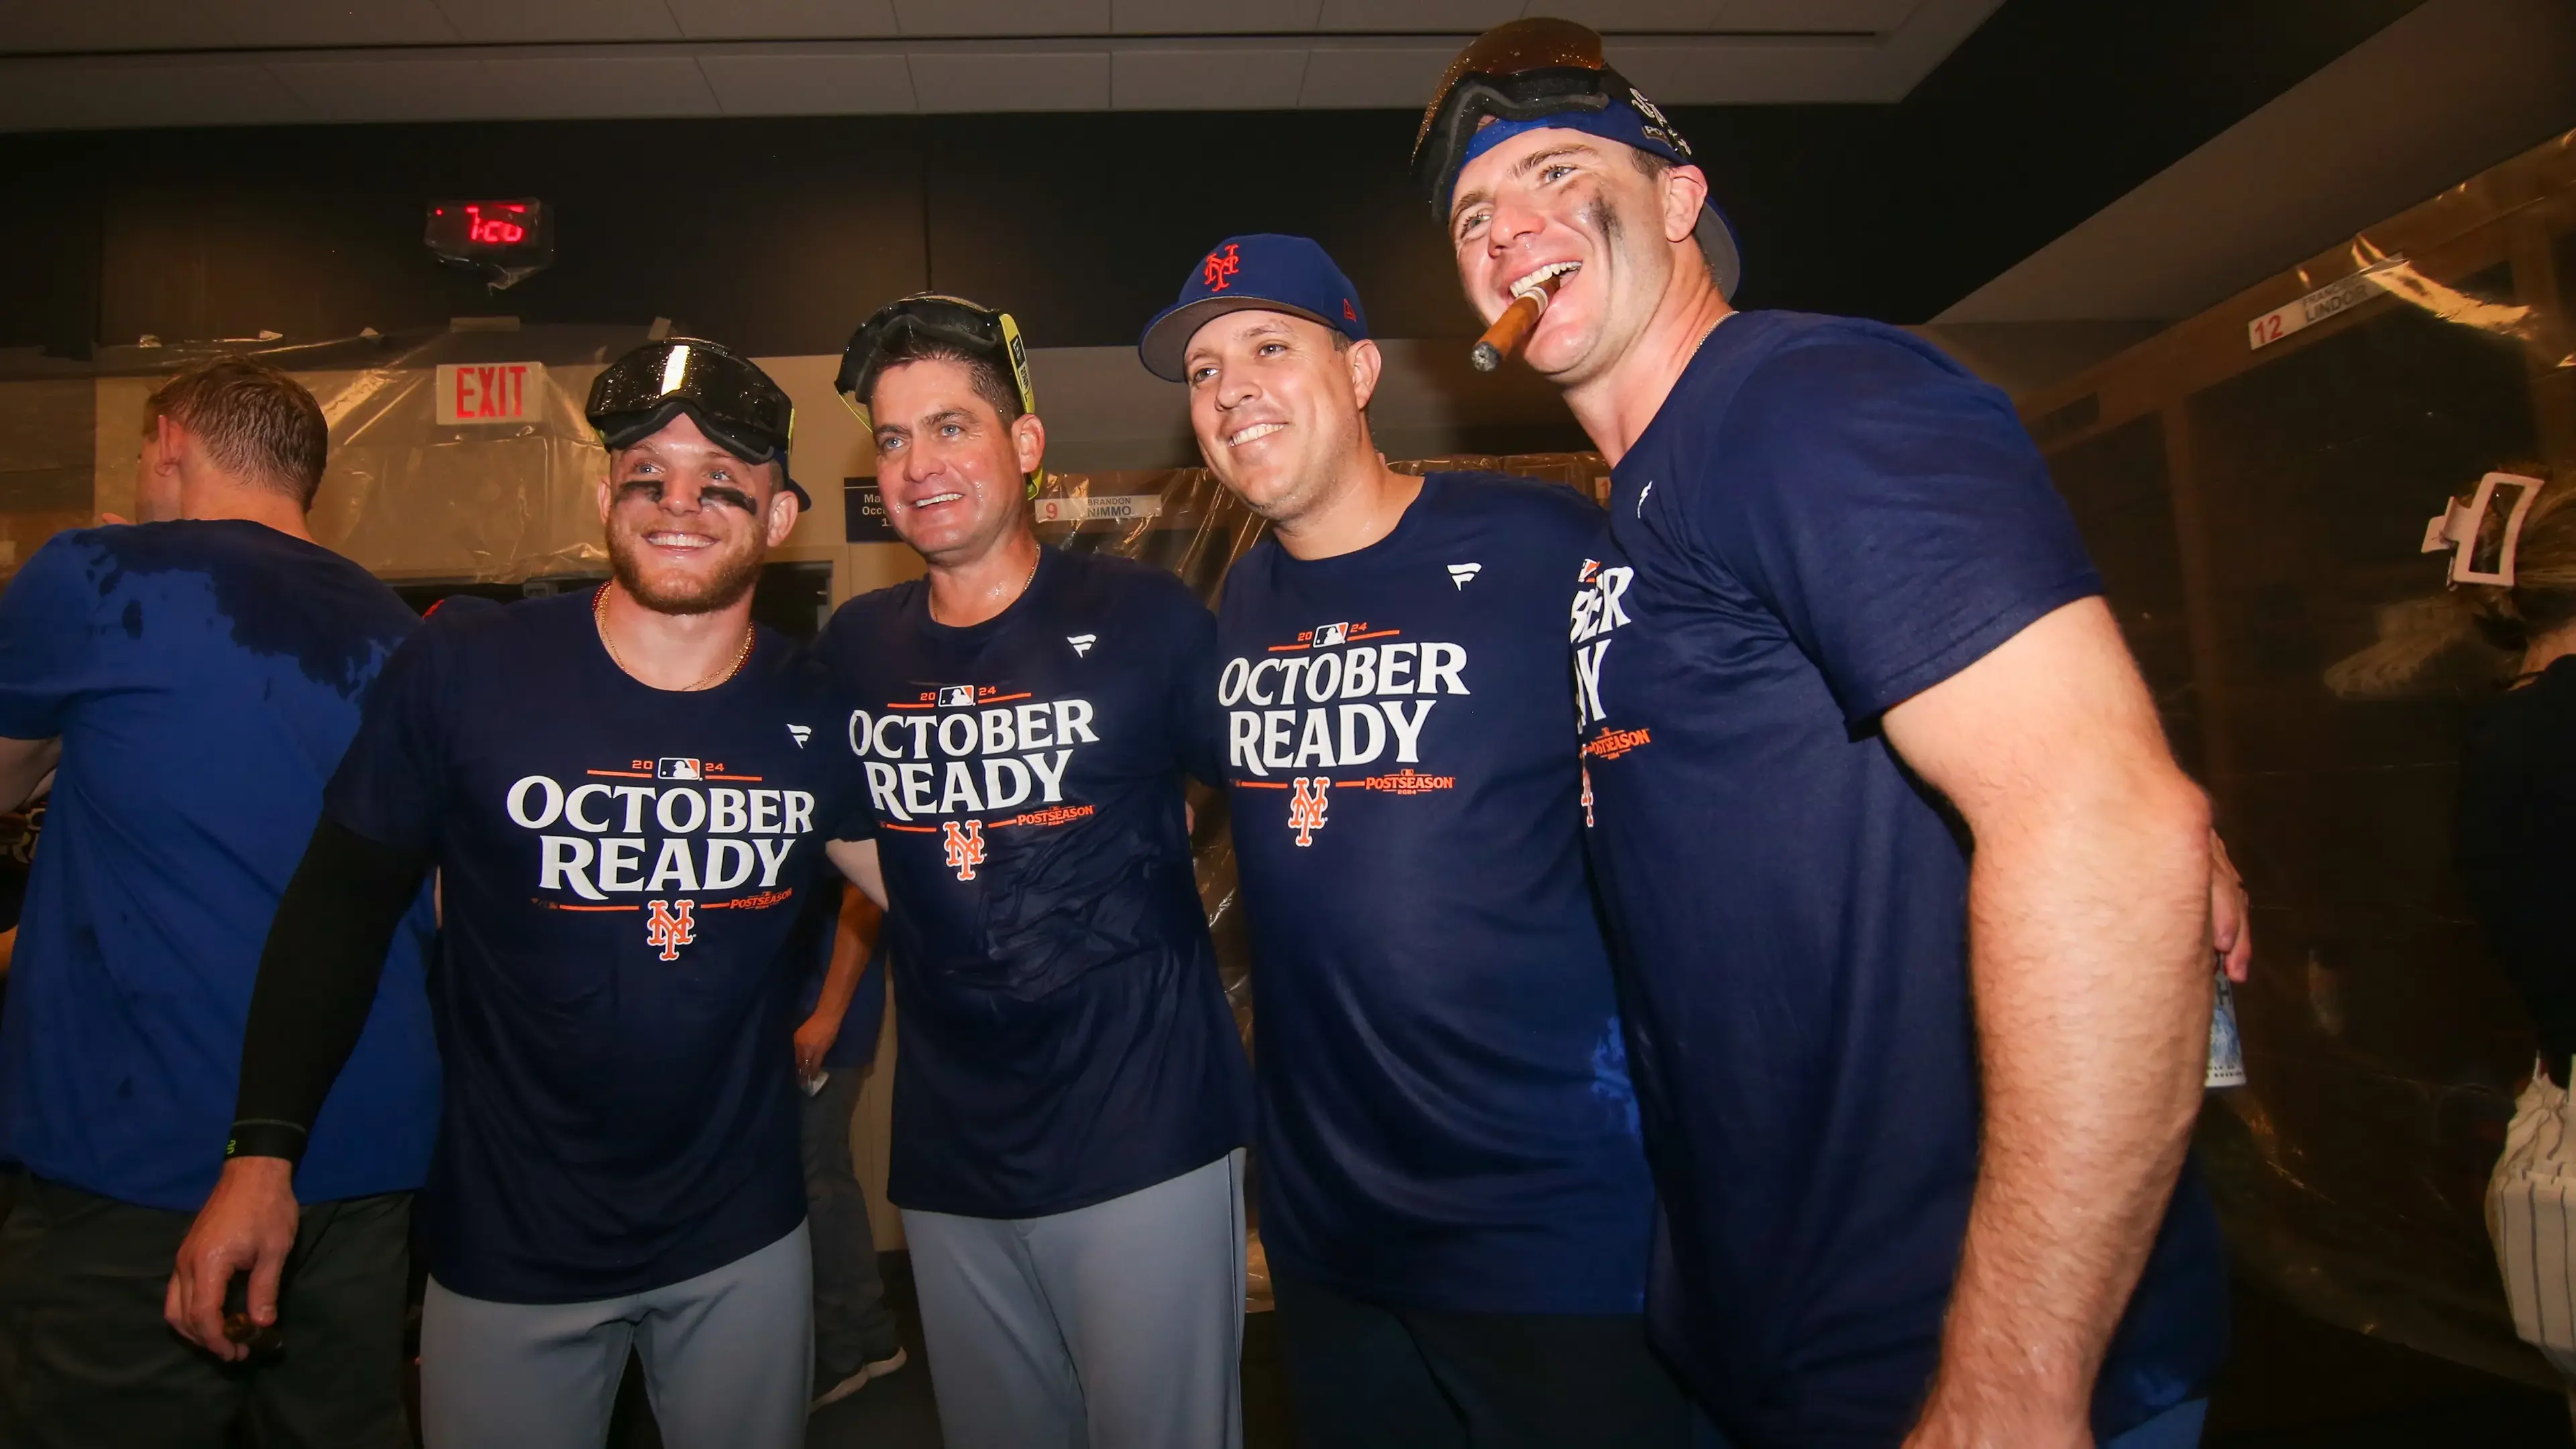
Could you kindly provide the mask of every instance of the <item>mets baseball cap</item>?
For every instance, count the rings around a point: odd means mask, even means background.
[[[1308,238],[1273,234],[1233,236],[1219,243],[1193,268],[1174,304],[1155,316],[1144,329],[1138,348],[1143,365],[1157,377],[1176,382],[1185,380],[1183,363],[1189,341],[1210,319],[1242,309],[1281,312],[1322,324],[1357,342],[1370,336],[1355,288],[1319,244]]]

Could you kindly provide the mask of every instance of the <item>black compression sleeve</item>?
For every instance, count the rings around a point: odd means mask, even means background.
[[[250,1005],[236,1108],[226,1155],[301,1158],[310,1126],[369,1017],[389,945],[430,864],[428,853],[402,850],[365,839],[325,819],[319,825],[284,893],[265,944]]]

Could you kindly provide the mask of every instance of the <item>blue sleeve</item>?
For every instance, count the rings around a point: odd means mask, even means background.
[[[1860,725],[1956,673],[2057,607],[2102,591],[2097,573],[2035,447],[2003,394],[1895,340],[1845,334],[1787,348],[1748,377],[1715,433],[1710,486],[1687,490],[1684,504],[1703,545],[1774,612],[1823,676],[1847,720]]]
[[[24,740],[48,739],[62,734],[64,709],[82,690],[98,685],[97,634],[92,621],[102,595],[88,579],[87,549],[74,535],[58,535],[36,551],[0,596],[0,737]]]
[[[441,618],[429,621],[394,652],[367,693],[359,729],[324,791],[324,816],[358,836],[401,850],[434,851],[448,783],[448,708],[453,696],[446,659],[455,643],[448,620]]]

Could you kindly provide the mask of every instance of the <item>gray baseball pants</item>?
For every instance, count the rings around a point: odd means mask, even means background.
[[[1240,1363],[1245,1285],[1244,1150],[1238,1149],[1204,1167],[1091,1207],[1033,1219],[986,1219],[904,1209],[904,1216],[943,1437],[948,1449],[1241,1449]]]
[[[676,1284],[618,1298],[570,1304],[507,1304],[463,1297],[429,1281],[421,1338],[422,1431],[427,1449],[595,1449],[604,1442],[630,1346],[642,1362],[649,1401],[667,1449],[802,1449],[812,1368],[812,1273],[808,1229],[802,1222],[791,1234],[739,1260]]]

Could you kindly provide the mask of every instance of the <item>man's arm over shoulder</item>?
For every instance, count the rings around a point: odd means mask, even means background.
[[[1970,973],[1984,1097],[1984,1130],[1977,1184],[1935,1384],[1912,1446],[2087,1443],[2091,1384],[2158,1231],[2200,1102],[2211,996],[2209,813],[2203,796],[2173,765],[2150,699],[2106,606],[2090,597],[2053,610],[1970,664],[1885,713],[1886,737],[1908,765],[1955,806],[1974,836],[1969,908]]]

